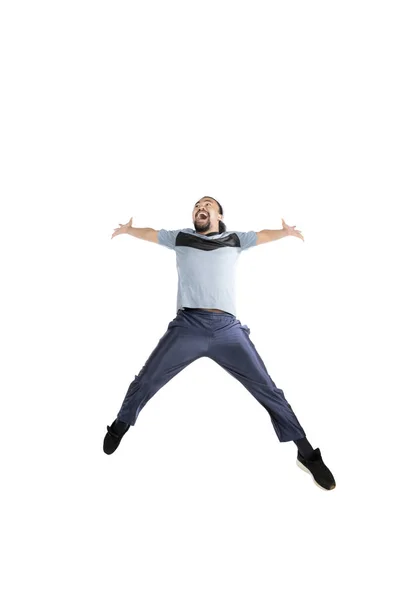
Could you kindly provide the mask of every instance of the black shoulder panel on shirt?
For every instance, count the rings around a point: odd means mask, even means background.
[[[202,237],[183,232],[179,232],[176,238],[175,246],[186,246],[206,251],[210,251],[225,247],[240,247],[240,240],[236,233],[232,233],[222,238],[216,239],[207,238],[206,236]]]

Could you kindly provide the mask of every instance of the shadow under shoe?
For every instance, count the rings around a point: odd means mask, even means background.
[[[118,447],[123,437],[130,427],[130,424],[124,423],[116,418],[111,426],[107,426],[107,433],[104,438],[103,447],[104,452],[109,455],[113,453]]]
[[[321,488],[325,490],[331,490],[336,487],[336,483],[332,473],[323,462],[320,449],[316,448],[308,459],[305,458],[298,452],[296,464],[303,470],[311,474],[316,484]]]

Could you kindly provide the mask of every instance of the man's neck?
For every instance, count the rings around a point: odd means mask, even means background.
[[[214,235],[220,233],[217,231],[213,231],[205,233],[201,232],[195,232],[200,234],[203,235],[207,236],[211,235]]]

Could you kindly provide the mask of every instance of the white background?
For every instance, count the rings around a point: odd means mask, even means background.
[[[394,571],[399,531],[398,294],[399,108],[399,22],[396,2],[313,1],[297,2],[87,2],[3,2],[0,17],[1,85],[1,405],[3,597],[9,600],[31,598],[53,599],[130,598],[137,600],[303,599],[369,597],[399,598]],[[113,229],[133,218],[134,226],[173,229],[192,227],[192,206],[206,194],[222,203],[227,230],[281,229],[281,218],[303,232],[305,241],[292,237],[249,249],[240,256],[237,273],[237,318],[252,329],[250,336],[276,385],[282,388],[314,447],[318,447],[336,479],[337,489],[325,493],[297,465],[295,444],[278,442],[268,414],[242,385],[210,359],[199,358],[151,398],[113,456],[103,454],[103,436],[118,412],[128,388],[176,314],[177,276],[174,251],[124,234],[111,239]]]

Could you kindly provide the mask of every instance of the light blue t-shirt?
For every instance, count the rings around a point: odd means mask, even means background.
[[[174,230],[161,229],[158,233],[158,243],[176,251],[176,261],[178,276],[177,311],[183,307],[196,308],[214,308],[228,312],[236,317],[236,263],[241,251],[248,249],[256,245],[257,235],[255,231],[242,232],[236,231],[226,231],[222,233],[201,234],[190,228]]]

